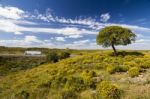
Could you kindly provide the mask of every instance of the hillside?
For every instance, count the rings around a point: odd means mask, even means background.
[[[82,55],[62,60],[59,62],[51,64],[45,64],[25,71],[21,71],[17,73],[9,75],[0,79],[0,95],[1,99],[97,99],[106,98],[115,99],[119,98],[124,99],[150,99],[150,77],[149,79],[150,73],[150,51],[144,52],[125,52],[116,57],[115,56],[111,56],[109,52],[103,52],[98,52],[87,54]],[[110,90],[106,89],[105,85],[109,85]]]

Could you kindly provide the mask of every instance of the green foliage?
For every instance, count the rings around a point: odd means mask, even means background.
[[[89,54],[87,50],[83,55],[78,55],[74,57],[66,59],[63,60],[56,63],[54,63],[44,64],[34,68],[9,74],[7,76],[3,77],[0,76],[0,95],[1,99],[11,99],[11,98],[15,99],[19,98],[40,99],[62,99],[63,97],[67,99],[67,98],[72,99],[72,98],[77,99],[116,99],[120,98],[120,94],[123,98],[124,96],[120,93],[120,89],[125,90],[124,92],[126,93],[130,87],[132,89],[135,87],[140,84],[144,86],[147,85],[149,86],[149,68],[145,68],[149,65],[150,55],[148,52],[140,52],[145,54],[141,55],[134,55],[130,54],[121,56],[114,57],[108,54],[112,51],[101,51],[93,53],[94,52],[90,53]],[[135,67],[137,68],[140,67],[144,70],[147,71],[142,73],[138,78],[132,78],[128,77],[128,73],[129,69]],[[141,93],[147,91],[147,94],[150,89],[150,86],[148,89],[148,86],[146,90],[145,88]],[[102,84],[101,81],[106,81],[104,80],[108,80],[110,83]],[[111,84],[112,83],[114,83],[120,86],[120,88],[119,89],[115,86]],[[140,82],[135,80],[139,79],[142,75],[142,80],[140,79]],[[110,70],[110,73],[106,72],[107,69]],[[40,60],[35,59],[35,61],[39,62]],[[133,91],[132,93],[137,93],[137,91]],[[148,93],[146,97],[150,97]],[[60,51],[56,53],[59,55]],[[16,67],[16,65],[15,65],[11,67]],[[111,73],[115,73],[115,74],[112,75]],[[142,81],[145,82],[141,84]],[[128,99],[133,99],[129,97]],[[137,83],[132,83],[132,82],[136,82]],[[97,92],[94,90],[97,89]],[[81,51],[77,51],[78,53]],[[101,84],[101,87],[97,87],[100,86]],[[132,51],[129,52],[132,53]]]
[[[109,65],[108,67],[107,65],[106,71],[107,71],[111,74],[115,73],[116,72],[124,72],[128,71],[129,67],[130,66],[125,65],[119,66],[115,66]]]
[[[0,56],[0,73],[1,77],[3,74],[3,76],[10,73],[15,72],[22,70],[25,70],[30,69],[34,67],[36,67],[46,62],[46,58],[43,56],[34,56],[30,57],[30,56],[14,55],[15,56],[11,55],[13,56]]]
[[[58,54],[56,53],[58,52],[52,51],[48,53],[47,56],[47,62],[54,62],[52,63],[58,62],[59,58]]]
[[[115,73],[117,71],[118,67],[119,66],[115,66],[109,65],[111,66],[107,66],[106,70],[111,74]]]
[[[110,47],[110,46],[112,47],[114,51],[114,55],[117,55],[117,52],[115,48],[115,44],[116,46],[119,45],[127,45],[133,43],[131,42],[136,40],[135,39],[136,35],[129,29],[118,26],[109,26],[104,28],[99,32],[99,34],[97,36],[96,41],[98,45],[102,45],[104,47]]]
[[[61,91],[60,95],[61,93],[61,98],[64,99],[78,99],[78,96],[76,92],[73,91],[75,90],[65,90]]]
[[[68,90],[70,90],[77,91],[77,92],[85,89],[85,86],[83,81],[81,77],[78,77],[68,76],[66,83],[64,88]]]
[[[83,72],[81,75],[83,79],[85,85],[92,88],[95,88],[95,83],[93,79],[93,77],[97,76],[95,75],[97,74],[93,71],[86,70],[84,71]]]
[[[103,99],[120,99],[121,94],[121,90],[119,89],[115,86],[111,84],[107,81],[103,81],[97,85],[97,91],[100,95],[101,96],[105,98]]]
[[[133,67],[129,69],[128,73],[130,77],[135,77],[139,75],[140,74],[140,70],[139,67]]]
[[[26,91],[21,91],[21,92],[15,95],[18,99],[28,99],[30,94]]]
[[[93,90],[86,90],[82,92],[81,91],[80,98],[78,99],[97,99],[97,96],[95,91]],[[98,97],[98,99],[99,99],[99,98]]]
[[[65,51],[61,51],[59,52],[55,51],[51,51],[46,54],[47,58],[47,62],[53,62],[53,63],[57,62],[62,59],[65,59],[70,57],[70,53]]]
[[[140,66],[142,68],[150,68],[150,61],[148,59],[146,62],[146,60],[142,62]]]
[[[130,30],[129,29],[118,26],[109,26],[101,30],[97,36],[97,37],[96,41],[98,45],[102,45],[104,47],[108,47],[112,45],[112,43],[115,45],[127,45],[131,43],[132,41],[136,41],[135,40],[136,35]]]
[[[65,51],[61,52],[59,55],[59,59],[65,59],[70,57],[70,53]]]

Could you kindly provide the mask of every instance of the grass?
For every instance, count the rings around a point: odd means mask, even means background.
[[[92,97],[89,99],[98,99],[103,96],[96,91],[96,86],[103,81],[108,81],[112,86],[116,86],[121,92],[121,94],[120,98],[125,99],[149,99],[150,97],[150,86],[150,81],[149,77],[150,73],[150,53],[148,52],[138,52],[138,54],[135,52],[129,51],[131,52],[124,52],[127,54],[122,54],[122,53],[118,56],[117,57],[113,56],[110,55],[110,51],[98,51],[100,52],[85,53],[81,55],[78,55],[74,57],[62,60],[59,62],[51,64],[44,64],[34,68],[12,74],[9,75],[0,79],[0,95],[1,99],[57,99],[71,99],[84,99],[87,97]],[[128,66],[129,68],[138,67],[142,68],[138,75],[134,77],[130,77],[128,73],[128,69],[127,71],[121,71],[117,69],[113,69],[113,73],[108,73],[107,69],[109,65],[113,66],[117,66],[117,68],[121,66],[123,67]],[[147,65],[146,68],[142,65]],[[146,62],[147,64],[144,63]]]

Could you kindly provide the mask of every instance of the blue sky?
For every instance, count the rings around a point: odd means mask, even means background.
[[[98,32],[103,28],[107,26],[116,25],[124,27],[129,28],[136,33],[137,37],[136,42],[130,45],[126,46],[119,46],[116,48],[123,49],[150,49],[150,0],[0,0],[0,46],[4,46],[27,47],[41,47],[58,48],[62,48],[87,49],[97,49],[103,47],[96,45],[95,39]]]

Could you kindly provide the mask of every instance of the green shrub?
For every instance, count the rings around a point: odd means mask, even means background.
[[[56,76],[53,76],[53,79],[52,79],[44,85],[48,85],[49,87],[49,84],[51,88],[57,89],[63,86],[64,86],[65,82],[65,77],[62,76],[64,75],[60,75]]]
[[[28,99],[30,94],[26,91],[22,91],[15,95],[16,98],[21,99]]]
[[[78,99],[97,99],[96,94],[97,93],[93,90],[86,90],[80,93],[80,98]],[[98,97],[98,99],[99,99],[99,98]]]
[[[97,74],[93,71],[90,71],[87,70],[83,71],[83,73],[81,75],[83,79],[84,83],[87,87],[95,88],[95,83],[93,77],[97,76],[95,75]]]
[[[135,63],[137,62],[131,61],[129,62],[124,62],[124,65],[127,65],[131,67],[135,67],[139,65],[140,64]]]
[[[85,89],[85,86],[83,81],[81,77],[77,77],[69,76],[68,75],[66,83],[64,87],[64,88],[68,90],[72,90],[76,92],[80,91]]]
[[[150,62],[148,61],[141,63],[140,67],[142,68],[146,68],[144,69],[149,68],[150,68]]]
[[[117,69],[116,66],[109,65],[111,66],[107,66],[106,71],[110,73],[111,74],[115,73]]]
[[[101,96],[105,99],[120,99],[121,91],[120,89],[119,89],[115,86],[111,84],[107,81],[103,81],[97,85],[97,91],[99,95],[100,93],[100,97]]]
[[[111,66],[107,66],[106,71],[110,73],[111,74],[118,72],[124,72],[128,71],[129,67],[128,65],[115,66],[109,65]]]
[[[53,63],[58,62],[59,58],[57,53],[54,51],[50,52],[47,54],[47,62],[55,62]]]
[[[139,75],[140,74],[140,70],[139,67],[133,67],[129,69],[128,73],[130,77],[134,77]]]
[[[85,61],[84,59],[82,63],[84,64],[88,64],[92,63],[92,60],[85,59]]]
[[[64,99],[77,99],[78,97],[77,93],[72,90],[65,90],[61,91],[60,95],[61,93],[61,98]]]
[[[70,53],[68,52],[61,52],[59,55],[59,59],[65,59],[70,57]]]
[[[117,72],[127,72],[129,70],[130,66],[126,65],[123,65],[119,66],[119,71]]]
[[[103,69],[104,67],[102,63],[96,63],[94,66],[95,69]]]

